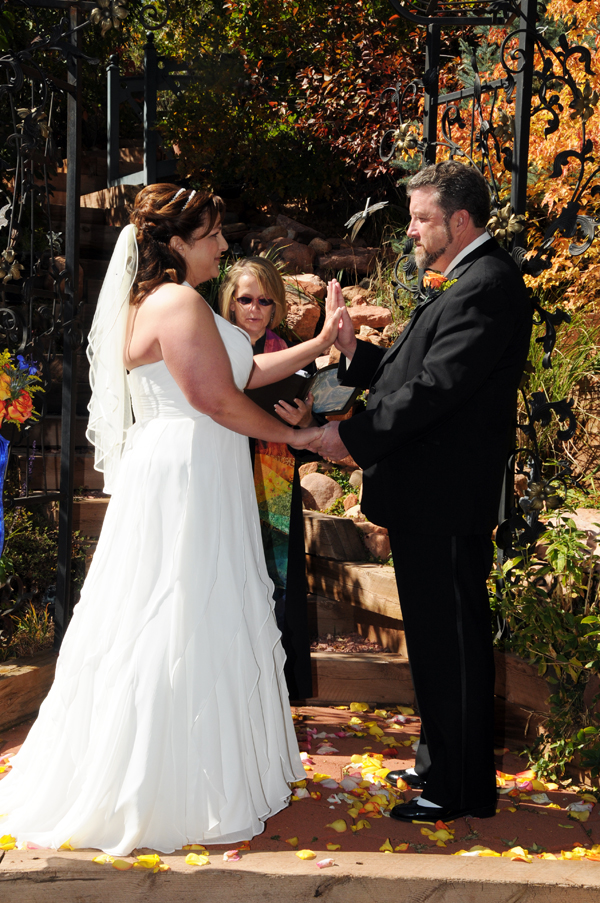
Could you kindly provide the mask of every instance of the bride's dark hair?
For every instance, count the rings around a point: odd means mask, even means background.
[[[130,220],[136,226],[139,255],[138,273],[132,290],[130,304],[138,304],[160,284],[170,281],[180,284],[185,280],[186,266],[183,257],[169,245],[170,238],[178,236],[187,244],[191,244],[193,232],[203,227],[203,233],[195,238],[201,238],[208,234],[223,217],[225,210],[223,201],[215,195],[181,188],[172,184],[159,183],[147,186],[137,194]]]

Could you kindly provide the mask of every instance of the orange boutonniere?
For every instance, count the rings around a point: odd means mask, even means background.
[[[456,279],[448,280],[444,274],[431,270],[426,270],[423,277],[421,296],[422,300],[429,300],[435,298],[440,294],[444,292],[449,288],[457,281]]]

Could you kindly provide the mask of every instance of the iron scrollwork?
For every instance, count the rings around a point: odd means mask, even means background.
[[[471,53],[468,76],[457,90],[443,95],[437,91],[441,58],[433,41],[428,44],[426,70],[423,78],[385,89],[381,98],[395,106],[397,125],[385,133],[379,148],[381,160],[409,174],[434,159],[438,150],[450,157],[461,157],[482,171],[490,184],[493,210],[487,229],[510,250],[525,275],[538,276],[552,265],[558,235],[572,239],[568,249],[570,256],[583,255],[594,241],[600,224],[594,217],[581,213],[583,199],[600,194],[599,169],[593,158],[593,147],[585,126],[600,99],[587,82],[580,84],[571,69],[575,60],[587,76],[593,74],[590,49],[579,44],[571,45],[562,33],[553,47],[538,27],[534,1],[477,4],[476,13],[471,4],[441,0],[429,4],[418,0],[389,0],[397,13],[428,28],[428,41],[438,29],[469,25],[491,26],[501,20],[517,22],[501,42],[494,63],[497,77],[486,81],[480,74],[476,52]],[[526,250],[524,238],[527,225],[525,204],[529,146],[524,147],[525,156],[515,167],[515,155],[519,152],[515,111],[521,103],[521,118],[546,116],[545,136],[557,132],[567,103],[571,119],[580,123],[580,147],[561,150],[553,161],[552,178],[561,178],[568,164],[578,163],[570,198],[546,228],[541,238]],[[539,391],[524,401],[527,419],[521,427],[531,446],[517,455],[517,463],[529,478],[529,492],[499,530],[497,543],[507,551],[534,540],[539,530],[537,522],[541,509],[552,508],[559,496],[557,488],[576,481],[567,464],[548,480],[543,479],[536,429],[555,418],[563,427],[558,429],[556,439],[565,442],[573,437],[577,428],[572,399],[552,400]],[[536,324],[545,328],[537,340],[543,347],[542,367],[550,369],[559,325],[570,323],[570,315],[559,308],[548,312],[535,297]],[[418,296],[418,272],[407,241],[394,269],[394,292]],[[476,15],[489,14],[486,23],[476,21]],[[510,198],[504,192],[505,183],[511,184]],[[504,173],[499,185],[496,172]],[[427,127],[427,115],[435,121]]]

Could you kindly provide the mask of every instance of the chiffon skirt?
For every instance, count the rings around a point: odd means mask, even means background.
[[[221,427],[206,416],[151,418],[132,427],[96,553],[59,657],[54,684],[7,778],[0,782],[0,833],[54,849],[68,841],[73,848],[90,847],[121,855],[141,846],[168,853],[189,843],[229,843],[248,839],[264,830],[264,820],[288,804],[291,782],[305,777],[297,746],[283,675],[284,656],[273,613],[272,586],[264,562],[247,439]]]

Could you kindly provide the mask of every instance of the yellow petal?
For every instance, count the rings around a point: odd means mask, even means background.
[[[380,852],[393,852],[393,848],[388,837],[379,849]]]
[[[209,854],[203,854],[189,853],[185,858],[185,863],[188,865],[203,866],[209,863]]]
[[[387,717],[388,713],[387,710],[379,709],[375,709],[374,712],[375,715],[383,718]]]
[[[363,820],[358,821],[356,825],[356,830],[360,830],[364,828],[368,828],[367,829],[371,828],[370,822],[365,819],[361,819]]]
[[[533,862],[533,857],[530,856],[526,850],[519,846],[516,846],[502,853],[502,858],[508,858],[512,860],[523,861],[529,863]]]
[[[333,843],[327,843],[326,847],[328,851],[337,851],[341,849],[341,845]]]
[[[161,860],[159,854],[148,854],[146,855],[141,855],[136,857],[137,860],[134,864],[134,868],[141,868],[152,869],[159,865]]]
[[[446,843],[445,843],[441,840],[437,840],[436,842],[436,846],[441,847],[446,847]]]
[[[7,835],[0,836],[0,849],[7,850],[12,850],[16,848],[16,838],[11,835]]]
[[[114,862],[114,858],[107,854],[102,854],[95,857],[91,860],[98,864],[111,864]]]
[[[364,712],[368,711],[369,707],[367,703],[360,703],[354,702],[350,704],[350,711],[355,712]]]
[[[402,852],[406,851],[409,847],[409,844],[407,842],[399,844],[396,848],[395,846],[394,850],[396,852]]]
[[[544,791],[547,789],[547,785],[544,783],[538,780],[533,780],[532,783],[532,789],[538,791]]]
[[[198,844],[187,844],[182,847],[183,850],[201,850],[206,851],[206,847],[202,845]]]
[[[306,779],[294,782],[289,785],[293,788],[306,788],[307,784],[307,780]]]
[[[327,827],[331,828],[337,832],[342,833],[347,830],[347,824],[345,820],[340,818],[327,825]]]
[[[330,775],[326,774],[318,773],[314,773],[312,781],[318,783],[323,781],[324,780],[329,779],[332,777]]]
[[[355,819],[359,813],[359,809],[354,807],[353,807],[348,810],[348,814],[352,817],[351,818]]]
[[[568,817],[583,822],[587,821],[590,815],[589,809],[585,811],[570,811]]]
[[[295,855],[299,858],[303,860],[311,860],[316,858],[316,854],[313,851],[305,849],[305,850],[296,851]]]
[[[544,852],[540,854],[539,853],[539,858],[544,859],[555,860],[558,858],[552,853]]]
[[[401,714],[409,716],[410,715],[414,715],[414,709],[410,707],[402,706],[396,706],[397,709]]]
[[[294,837],[287,839],[285,842],[289,844],[289,845],[293,847],[297,847],[299,842],[298,837]]]
[[[58,849],[60,851],[73,851],[74,849],[71,845],[69,840],[62,844]]]
[[[133,868],[133,863],[122,859],[115,859],[112,863],[113,867],[118,870],[129,870]]]

